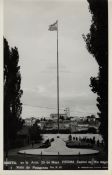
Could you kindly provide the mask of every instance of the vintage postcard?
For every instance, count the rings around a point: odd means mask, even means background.
[[[112,3],[107,0],[41,0],[5,0],[0,2],[2,11],[2,26],[3,32],[1,37],[3,41],[2,46],[3,55],[2,64],[3,76],[1,88],[3,95],[1,106],[3,116],[1,119],[1,155],[1,173],[5,174],[33,173],[37,172],[41,174],[46,172],[49,173],[77,173],[81,174],[88,173],[104,173],[111,174],[110,168],[111,152],[110,147],[111,141],[110,129],[111,125],[110,114],[110,105],[109,91],[111,95],[109,87],[110,74],[109,72],[111,63],[109,50],[110,46],[110,30],[109,25],[111,24],[109,10]]]

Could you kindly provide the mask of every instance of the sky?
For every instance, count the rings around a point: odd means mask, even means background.
[[[98,65],[93,56],[89,54],[86,48],[86,45],[83,39],[82,34],[86,35],[89,31],[90,26],[91,22],[91,15],[88,9],[88,4],[86,0],[72,0],[67,1],[61,0],[51,0],[53,1],[43,0],[40,1],[36,0],[4,0],[4,35],[8,41],[11,47],[17,46],[19,53],[19,61],[21,76],[22,77],[21,88],[23,91],[23,95],[21,99],[23,106],[22,115],[21,113],[22,118],[37,117],[48,117],[52,113],[56,113],[57,101],[57,77],[56,73],[57,49],[57,38],[56,31],[49,31],[48,29],[51,24],[55,23],[58,18],[59,24],[59,73],[60,95],[60,113],[64,113],[64,108],[69,107],[71,116],[83,116],[92,114],[96,114],[98,110],[96,106],[96,100],[97,96],[91,90],[89,86],[91,76],[97,76],[98,72]]]

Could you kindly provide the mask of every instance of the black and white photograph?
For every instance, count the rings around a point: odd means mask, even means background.
[[[108,112],[108,54],[108,0],[20,0],[3,0],[3,17],[3,170],[22,170],[108,170],[108,150],[109,136],[108,125],[109,121]]]

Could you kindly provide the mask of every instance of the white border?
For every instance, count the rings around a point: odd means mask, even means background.
[[[104,175],[112,175],[112,139],[111,135],[112,129],[111,131],[112,123],[112,110],[111,106],[112,102],[112,78],[111,74],[112,62],[111,58],[112,54],[112,16],[112,0],[108,0],[109,9],[108,7],[109,13],[109,119],[109,136],[108,134],[109,140],[109,165],[108,170],[46,170],[11,170],[3,170],[3,0],[0,0],[0,175],[18,175],[23,174],[32,175],[36,173],[40,175],[47,175],[45,174],[53,175],[51,174],[60,175],[65,175],[69,174],[73,175],[76,174],[80,175],[84,174],[89,175],[95,175],[99,174]]]

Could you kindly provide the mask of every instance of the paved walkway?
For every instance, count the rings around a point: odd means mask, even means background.
[[[86,149],[74,148],[70,148],[66,147],[66,145],[64,141],[60,138],[56,138],[58,137],[56,135],[53,142],[52,142],[50,147],[49,148],[39,149],[41,148],[37,149],[25,149],[18,152],[19,153],[23,154],[36,155],[41,155],[39,154],[46,155],[59,155],[57,154],[64,155],[77,155],[84,154],[82,155],[90,154],[94,154],[99,152],[98,150]]]

